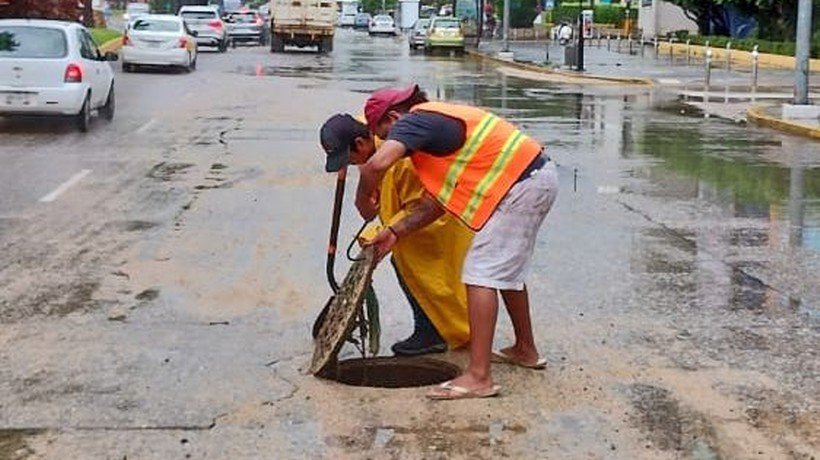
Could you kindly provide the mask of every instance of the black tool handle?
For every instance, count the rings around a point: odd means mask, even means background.
[[[338,291],[339,285],[336,279],[334,270],[341,213],[343,204],[347,167],[344,167],[337,172],[337,178],[329,241],[327,252],[326,272],[328,281],[334,293]]]

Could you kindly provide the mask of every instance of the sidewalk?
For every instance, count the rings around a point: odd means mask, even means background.
[[[629,54],[629,45],[625,40],[621,41],[619,53],[617,40],[611,40],[609,51],[605,39],[600,42],[592,40],[590,45],[585,47],[585,72],[577,72],[564,65],[565,47],[544,41],[510,42],[510,50],[514,55],[514,66],[532,72],[558,72],[565,83],[582,83],[598,80],[621,81],[625,84],[643,81],[654,86],[673,92],[687,104],[703,112],[705,116],[714,116],[739,121],[752,121],[760,125],[820,140],[820,127],[813,122],[793,122],[780,118],[780,104],[792,99],[794,73],[788,70],[763,68],[759,69],[757,89],[753,92],[751,69],[735,66],[730,70],[725,69],[725,62],[716,62],[712,67],[708,91],[705,84],[705,64],[693,57],[688,65],[685,57],[660,53],[656,56],[653,48],[647,45],[642,55],[638,43],[633,43],[632,54]],[[499,40],[481,42],[478,53],[485,56],[494,57],[502,50],[503,43]],[[810,97],[816,104],[820,99],[820,79],[815,78]],[[817,71],[812,74],[820,76]]]

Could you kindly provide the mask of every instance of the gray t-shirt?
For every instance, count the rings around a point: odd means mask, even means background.
[[[406,156],[420,150],[438,156],[444,156],[454,153],[462,147],[466,139],[466,128],[462,121],[434,112],[417,111],[406,114],[399,118],[390,130],[387,139],[402,143],[407,150]]]

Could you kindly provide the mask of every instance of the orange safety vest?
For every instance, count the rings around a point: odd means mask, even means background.
[[[439,113],[464,122],[466,129],[465,142],[460,149],[445,156],[440,156],[422,151],[414,151],[411,158],[420,179],[426,190],[440,202],[445,209],[457,217],[473,230],[480,230],[495,210],[498,205],[523,172],[538,155],[542,148],[536,141],[525,135],[509,122],[486,111],[475,107],[437,102],[428,102],[414,106],[411,112],[423,111]]]

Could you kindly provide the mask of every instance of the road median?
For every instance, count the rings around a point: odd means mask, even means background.
[[[522,70],[544,74],[559,76],[567,83],[586,84],[614,84],[644,86],[651,86],[655,83],[650,79],[638,77],[620,77],[589,74],[581,74],[576,72],[559,70],[548,68],[531,63],[505,60],[477,50],[468,49],[466,52],[470,55],[478,59],[488,61]]]

